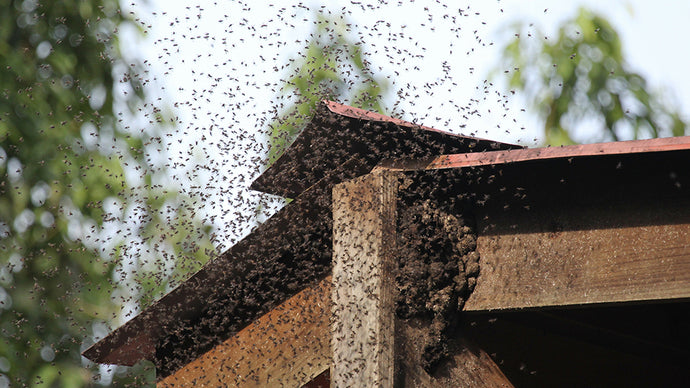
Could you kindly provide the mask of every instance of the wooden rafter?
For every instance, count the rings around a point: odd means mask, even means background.
[[[238,333],[175,372],[158,383],[158,387],[216,387],[225,386],[248,387],[302,387],[329,367],[331,361],[329,320],[330,316],[331,279],[327,277],[314,287],[307,288],[266,314]]]

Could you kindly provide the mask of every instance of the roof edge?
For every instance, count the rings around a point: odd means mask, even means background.
[[[448,169],[488,165],[493,165],[540,160],[582,157],[647,153],[686,150],[690,150],[690,136],[675,137],[624,141],[553,147],[530,148],[509,150],[489,151],[478,153],[467,153],[442,155],[431,159],[405,160],[390,160],[382,161],[376,168],[382,168],[407,171],[416,170],[429,170]]]
[[[525,146],[509,143],[500,142],[495,140],[478,137],[464,135],[438,129],[418,124],[389,116],[375,112],[354,107],[333,101],[327,100],[322,100],[321,103],[325,105],[330,112],[346,117],[372,121],[392,123],[399,126],[424,130],[438,133],[450,136],[469,139],[477,141],[482,141],[499,143],[516,148],[527,148]]]

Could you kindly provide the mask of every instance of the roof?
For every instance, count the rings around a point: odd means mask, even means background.
[[[252,188],[295,199],[245,238],[205,266],[177,288],[153,304],[140,314],[85,351],[84,356],[98,363],[132,365],[142,359],[154,360],[160,376],[165,376],[227,338],[293,295],[330,274],[332,243],[331,188],[338,183],[369,172],[377,166],[410,171],[421,176],[440,173],[450,175],[469,172],[473,179],[453,181],[453,192],[465,191],[473,193],[476,204],[482,192],[502,193],[505,201],[518,202],[514,197],[527,187],[539,199],[551,195],[553,190],[567,190],[572,198],[597,188],[622,182],[634,182],[636,172],[644,168],[648,186],[671,191],[681,182],[687,182],[687,170],[673,168],[690,160],[690,137],[685,137],[562,147],[527,149],[512,145],[455,135],[332,102],[323,102],[304,130],[287,151],[253,183]],[[564,177],[587,182],[580,190],[577,185],[563,186]],[[629,164],[632,168],[622,170],[626,180],[620,180],[618,171]],[[653,173],[657,168],[665,175],[653,179]],[[432,181],[441,187],[450,181]],[[499,180],[478,178],[499,175]],[[622,185],[620,190],[629,190],[631,186]]]
[[[159,376],[165,376],[227,338],[299,291],[330,274],[332,243],[331,188],[338,183],[369,172],[384,158],[426,158],[446,154],[522,148],[514,145],[456,135],[325,100],[318,107],[313,118],[287,151],[252,184],[251,188],[295,199],[245,238],[205,266],[178,287],[147,308],[140,314],[83,352],[84,356],[98,363],[132,365],[143,359],[155,361]]]
[[[330,101],[323,101],[317,108],[315,115],[296,139],[274,163],[254,181],[250,188],[259,191],[293,198],[328,174],[338,173],[340,165],[355,155],[363,162],[361,174],[367,173],[381,160],[387,158],[421,158],[445,154],[469,153],[524,148],[520,146],[472,137],[461,136]]]

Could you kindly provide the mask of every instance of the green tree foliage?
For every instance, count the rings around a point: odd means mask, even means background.
[[[544,136],[546,144],[557,145],[574,143],[572,135],[577,124],[585,119],[592,120],[602,127],[599,135],[591,141],[630,139],[684,135],[687,130],[687,124],[667,97],[651,92],[644,78],[631,70],[624,57],[619,36],[607,20],[584,9],[580,9],[576,17],[567,21],[561,26],[555,39],[545,36],[531,26],[517,25],[515,37],[504,50],[504,67],[511,69],[509,83],[510,87],[524,92],[535,109],[544,120]]]
[[[271,125],[268,165],[272,163],[294,139],[310,117],[318,102],[324,99],[334,100],[364,109],[385,113],[382,101],[388,87],[384,79],[375,76],[362,50],[362,44],[351,37],[350,23],[342,16],[326,16],[321,13],[316,13],[315,24],[305,51],[301,57],[291,60],[291,76],[286,80],[282,92],[282,98],[289,100],[276,119]]]
[[[33,385],[72,387],[91,385],[100,368],[81,359],[80,352],[107,332],[109,324],[121,325],[121,309],[144,305],[170,288],[172,283],[198,268],[214,248],[208,237],[211,228],[194,216],[191,199],[180,195],[167,182],[165,168],[156,167],[155,161],[165,157],[163,109],[148,102],[144,91],[146,71],[138,61],[125,61],[120,51],[117,31],[124,26],[139,27],[119,12],[117,0],[70,0],[42,2],[35,0],[0,0],[0,193],[0,379],[14,386]],[[153,372],[134,380],[121,376],[119,370],[113,382],[143,385]],[[128,124],[128,118],[138,118],[138,127]]]

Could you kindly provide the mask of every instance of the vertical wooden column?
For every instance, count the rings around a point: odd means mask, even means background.
[[[394,382],[394,280],[391,276],[395,238],[396,203],[398,186],[398,173],[386,170],[381,170],[338,185],[333,189],[333,217],[334,221],[332,294],[333,306],[333,320],[331,324],[333,364],[331,371],[331,387],[392,387]]]

